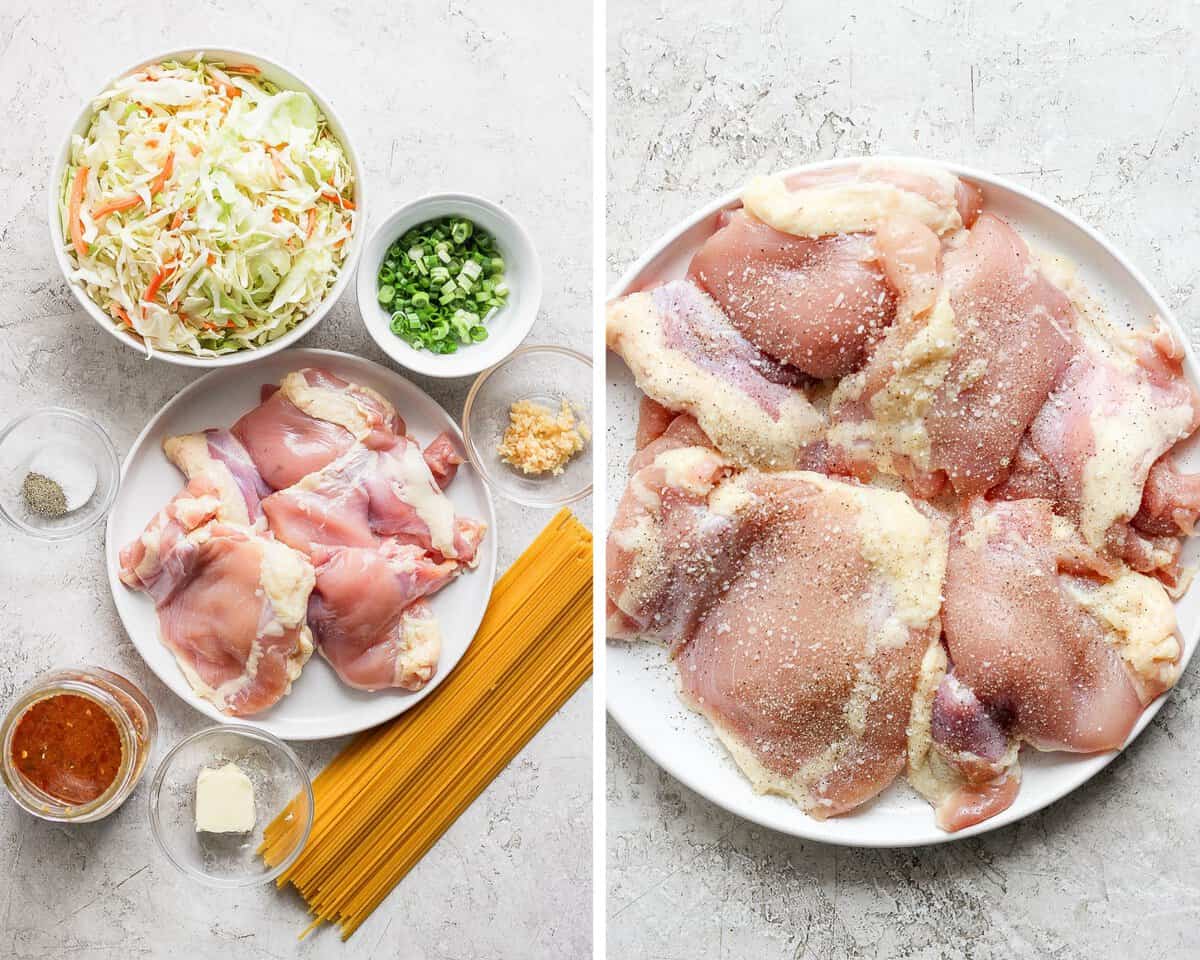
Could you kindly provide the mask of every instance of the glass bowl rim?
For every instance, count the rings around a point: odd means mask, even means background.
[[[206,885],[225,888],[238,888],[262,885],[274,880],[292,865],[305,846],[311,833],[315,810],[315,799],[310,776],[297,755],[288,744],[261,728],[247,723],[232,722],[213,724],[202,728],[185,737],[170,748],[160,761],[152,779],[147,799],[153,835],[160,849],[171,863],[182,872]],[[240,878],[221,878],[198,870],[176,858],[164,838],[158,807],[158,803],[166,773],[178,753],[185,747],[217,733],[229,733],[264,743],[283,754],[299,776],[308,802],[306,821],[300,840],[292,851],[279,863],[261,874]]]
[[[461,425],[466,453],[471,464],[494,492],[507,499],[525,506],[548,509],[559,508],[581,500],[592,493],[593,485],[592,480],[578,490],[566,495],[549,499],[519,496],[502,487],[492,477],[491,472],[476,454],[470,424],[470,418],[478,394],[488,379],[494,374],[523,356],[539,353],[556,354],[582,363],[590,372],[593,368],[593,361],[587,355],[568,347],[549,344],[522,346],[497,363],[481,372],[476,378],[469,391],[464,406]],[[591,384],[589,375],[588,392],[590,406]],[[596,443],[594,429],[589,443]]]
[[[32,538],[45,542],[59,542],[75,538],[93,527],[105,517],[114,502],[122,480],[121,463],[114,444],[102,424],[87,415],[61,406],[49,406],[35,408],[13,418],[0,429],[0,447],[15,430],[38,417],[49,415],[58,416],[73,421],[98,437],[105,457],[112,469],[113,481],[107,494],[93,516],[82,526],[68,531],[44,529],[32,526],[15,515],[0,500],[0,516],[16,530]]]

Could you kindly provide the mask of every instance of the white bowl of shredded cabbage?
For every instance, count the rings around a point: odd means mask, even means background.
[[[249,362],[289,346],[316,326],[350,283],[363,241],[364,180],[357,154],[328,103],[296,75],[260,55],[224,49],[189,48],[155,56],[119,73],[81,112],[57,158],[49,190],[50,229],[56,256],[75,298],[101,327],[132,348],[175,364],[210,367]]]

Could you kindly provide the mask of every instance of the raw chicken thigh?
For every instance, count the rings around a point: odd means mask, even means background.
[[[485,528],[479,522],[456,516],[453,505],[434,478],[416,442],[400,436],[387,449],[371,450],[356,444],[346,454],[288,488],[271,495],[262,504],[276,537],[307,553],[316,545],[369,546],[378,543],[381,537],[393,537],[441,556],[472,565]]]
[[[854,168],[786,178],[758,178],[745,191],[744,209],[724,212],[717,231],[695,254],[688,275],[714,298],[736,329],[766,354],[816,378],[840,377],[860,369],[895,316],[909,316],[924,307],[904,302],[917,293],[911,281],[914,276],[935,277],[940,249],[939,236],[975,222],[978,194],[955,178],[871,163]]]
[[[986,213],[977,220],[963,244],[945,253],[940,292],[927,312],[896,326],[862,372],[843,380],[832,398],[832,441],[854,472],[868,477],[875,471],[903,475],[920,495],[935,494],[946,481],[961,496],[985,491],[1004,477],[1024,433],[1057,382],[1075,348],[1074,309],[1068,297],[1039,273],[1023,240],[1002,219]]]
[[[1182,374],[1182,350],[1164,330],[1133,335],[1126,346],[1114,337],[1089,336],[1072,360],[1058,388],[1040,410],[1023,441],[1010,476],[990,495],[1001,500],[1038,496],[1052,501],[1057,512],[1075,522],[1089,547],[1173,583],[1178,574],[1179,534],[1189,532],[1200,507],[1200,480],[1180,474],[1164,456],[1182,439],[1190,435],[1200,423],[1200,399]]]
[[[946,545],[936,523],[919,514],[903,494],[868,488],[805,472],[763,473],[752,470],[725,479],[727,462],[706,447],[668,449],[633,477],[609,537],[609,636],[661,640],[676,649],[681,696],[706,716],[757,790],[786,794],[817,818],[843,813],[874,797],[904,768],[910,700],[922,657],[935,636]]]
[[[800,388],[806,382],[798,371],[770,359],[736,330],[711,298],[690,282],[678,281],[620,299],[609,306],[606,325],[608,346],[624,358],[644,392],[668,410],[690,413],[719,449],[739,462],[783,469],[802,463],[804,448],[822,434],[823,419]]]
[[[770,356],[816,378],[838,377],[858,369],[895,315],[897,298],[880,264],[878,251],[868,234],[853,234],[814,238],[790,237],[740,209],[724,216],[724,224],[700,249],[692,260],[688,276],[713,297],[732,325],[748,340]]]
[[[387,400],[369,388],[349,383],[324,370],[308,368],[285,375],[277,389],[265,388],[263,402],[238,420],[231,430],[244,445],[265,481],[275,490],[288,487],[345,453],[358,441],[371,448],[385,446],[405,431],[404,423]]]
[[[315,581],[312,566],[302,554],[244,528],[213,521],[173,540],[157,577],[149,585],[131,568],[125,582],[137,582],[156,599],[162,642],[171,650],[194,691],[225,713],[236,716],[252,715],[271,706],[288,693],[312,652],[312,638],[306,620],[308,600]]]
[[[219,491],[220,501],[219,519],[229,523],[252,525],[262,516],[261,501],[272,493],[271,489],[262,478],[244,446],[229,430],[210,429],[199,433],[168,437],[163,442],[164,455],[190,480],[203,477]]]
[[[427,606],[416,602],[443,587],[457,574],[460,566],[452,561],[433,562],[420,548],[390,542],[377,549],[347,548],[318,548],[313,555],[316,568],[316,588],[309,603],[308,618],[321,653],[348,685],[369,690],[396,687],[414,690],[424,685],[434,674],[440,648],[440,632]]]
[[[148,593],[156,602],[166,598],[191,567],[197,547],[188,535],[217,518],[222,508],[221,490],[207,476],[197,476],[156,513],[138,538],[125,546],[120,553],[120,578],[128,587]]]
[[[1054,516],[1047,500],[1027,500],[990,504],[976,499],[956,522],[951,538],[943,617],[947,646],[954,673],[1012,734],[1040,749],[1094,752],[1122,747],[1144,706],[1176,680],[1180,650],[1171,603],[1160,583],[1129,570],[1114,580],[1096,578],[1095,555],[1068,522]]]
[[[956,831],[988,819],[1011,806],[1020,788],[1019,742],[1007,732],[989,709],[952,673],[946,673],[947,659],[941,643],[933,643],[926,654],[914,698],[908,733],[908,759],[907,778],[914,788],[933,804],[937,825],[947,831]]]

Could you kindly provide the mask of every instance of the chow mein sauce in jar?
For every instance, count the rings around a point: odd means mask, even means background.
[[[20,694],[0,726],[0,776],[18,805],[36,816],[53,821],[85,822],[100,819],[118,808],[133,791],[144,770],[156,731],[156,715],[146,696],[125,678],[99,667],[77,667],[41,676]]]

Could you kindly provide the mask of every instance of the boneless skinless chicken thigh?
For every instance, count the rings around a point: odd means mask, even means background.
[[[445,492],[462,460],[448,434],[439,435],[424,449],[406,433],[405,423],[383,395],[323,370],[309,367],[263,389],[263,401],[228,430],[216,428],[164,440],[164,454],[187,477],[187,487],[154,517],[141,536],[122,551],[122,580],[156,600],[163,643],[171,649],[193,689],[225,712],[243,716],[264,710],[287,694],[315,645],[347,684],[363,689],[419,689],[435,674],[441,633],[426,598],[473,565],[486,528],[479,521],[458,515]]]
[[[664,643],[675,661],[683,701],[704,715],[756,789],[786,795],[815,817],[845,814],[880,792],[901,773],[932,804],[939,827],[958,831],[1011,806],[1021,786],[1020,748],[1087,752],[1120,748],[1146,706],[1176,682],[1181,654],[1171,599],[1187,585],[1179,548],[1200,515],[1200,479],[1181,470],[1172,449],[1200,424],[1200,400],[1182,373],[1182,349],[1162,326],[1132,335],[1116,329],[1063,262],[1032,250],[972,186],[934,169],[878,161],[800,176],[755,178],[695,254],[686,278],[643,287],[609,306],[607,344],[627,362],[644,394],[630,478],[608,537],[608,637]]]

